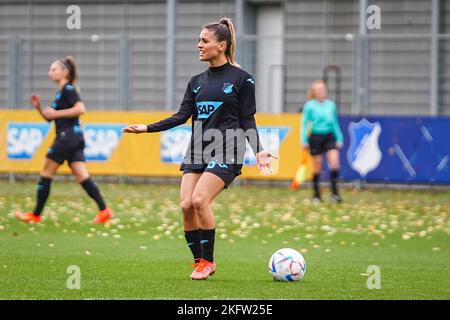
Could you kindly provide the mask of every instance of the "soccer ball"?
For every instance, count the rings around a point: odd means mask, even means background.
[[[303,256],[297,251],[293,249],[289,248],[283,248],[275,252],[271,257],[269,261],[269,271],[275,281],[298,281],[302,279],[306,271],[306,262]]]

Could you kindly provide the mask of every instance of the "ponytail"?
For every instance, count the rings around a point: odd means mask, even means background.
[[[208,24],[203,27],[203,29],[207,29],[213,31],[216,36],[218,41],[226,41],[227,45],[227,50],[226,48],[225,54],[229,63],[234,66],[239,67],[241,66],[235,61],[236,40],[235,35],[235,29],[231,19],[224,17],[218,22]]]
[[[229,32],[229,44],[227,41],[227,47],[226,54],[227,58],[231,65],[238,67],[240,67],[240,66],[235,60],[236,39],[235,36],[235,29],[231,19],[224,17],[218,22],[221,24],[225,25],[227,28]]]

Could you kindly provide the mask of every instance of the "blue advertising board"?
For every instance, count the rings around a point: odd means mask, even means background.
[[[425,183],[450,184],[450,117],[416,117],[394,116],[370,116],[366,117],[348,116],[341,116],[339,119],[345,142],[340,154],[341,166],[341,178],[345,180],[355,180],[359,179],[376,182],[406,182]]]

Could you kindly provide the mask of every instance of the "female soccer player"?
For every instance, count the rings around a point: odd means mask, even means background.
[[[51,64],[48,74],[50,79],[55,82],[59,90],[51,107],[42,108],[39,94],[33,94],[30,99],[31,103],[45,120],[50,121],[54,120],[56,129],[56,138],[53,144],[47,153],[43,169],[40,174],[40,180],[37,186],[37,203],[34,211],[23,213],[16,213],[16,217],[22,221],[31,222],[40,222],[43,208],[49,195],[52,179],[60,165],[67,160],[70,167],[77,180],[92,199],[98,204],[99,212],[92,223],[98,224],[106,222],[112,216],[112,211],[106,206],[98,188],[90,177],[86,166],[83,152],[85,144],[79,121],[79,116],[85,113],[86,109],[84,104],[81,100],[74,84],[77,78],[77,72],[75,63],[73,58],[69,56],[64,59],[58,59]]]
[[[168,118],[149,125],[139,124],[130,125],[122,131],[132,133],[157,132],[169,129],[184,123],[192,116],[192,132],[191,141],[180,169],[183,173],[180,194],[186,241],[194,257],[194,270],[191,275],[192,280],[204,280],[214,273],[216,268],[214,260],[215,220],[212,210],[212,202],[221,190],[228,187],[235,178],[240,175],[244,157],[246,136],[255,154],[259,170],[264,175],[272,174],[271,157],[278,158],[269,152],[263,150],[257,133],[254,115],[256,111],[254,80],[252,76],[240,68],[233,58],[236,44],[234,28],[230,19],[224,18],[218,22],[207,24],[202,28],[198,41],[199,60],[209,62],[209,69],[191,78],[189,82],[179,111]]]
[[[313,187],[314,189],[313,202],[317,203],[322,201],[321,198],[319,185],[320,175],[322,168],[322,155],[325,154],[327,159],[330,170],[330,179],[332,192],[331,199],[335,202],[341,202],[342,199],[338,192],[338,186],[337,181],[339,174],[339,150],[343,144],[343,136],[339,126],[337,115],[336,106],[334,102],[327,98],[327,91],[325,81],[318,80],[313,83],[308,92],[308,100],[303,109],[303,114],[301,128],[301,142],[304,148],[310,149],[310,153],[313,158]],[[311,124],[311,128],[309,130],[309,124]],[[307,133],[310,132],[309,138]]]

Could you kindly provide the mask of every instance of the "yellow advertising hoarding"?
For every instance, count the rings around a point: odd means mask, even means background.
[[[119,130],[124,126],[131,123],[152,123],[171,115],[166,112],[104,112],[90,111],[81,118],[83,132],[86,142],[85,154],[89,170],[92,175],[99,175],[173,177],[180,176],[179,164],[190,134],[190,124],[183,125],[165,132],[148,134],[124,134]],[[54,124],[45,122],[37,112],[29,110],[0,110],[0,173],[39,173],[43,165],[45,156],[55,137]],[[243,172],[243,178],[252,179],[266,179],[289,180],[293,178],[300,161],[301,153],[299,135],[301,114],[257,114],[256,119],[262,142],[267,149],[279,153],[280,160],[274,160],[275,175],[269,177],[261,176],[254,163],[254,154],[250,151],[249,164],[244,165]],[[70,169],[66,163],[59,169],[59,173],[70,173]]]

